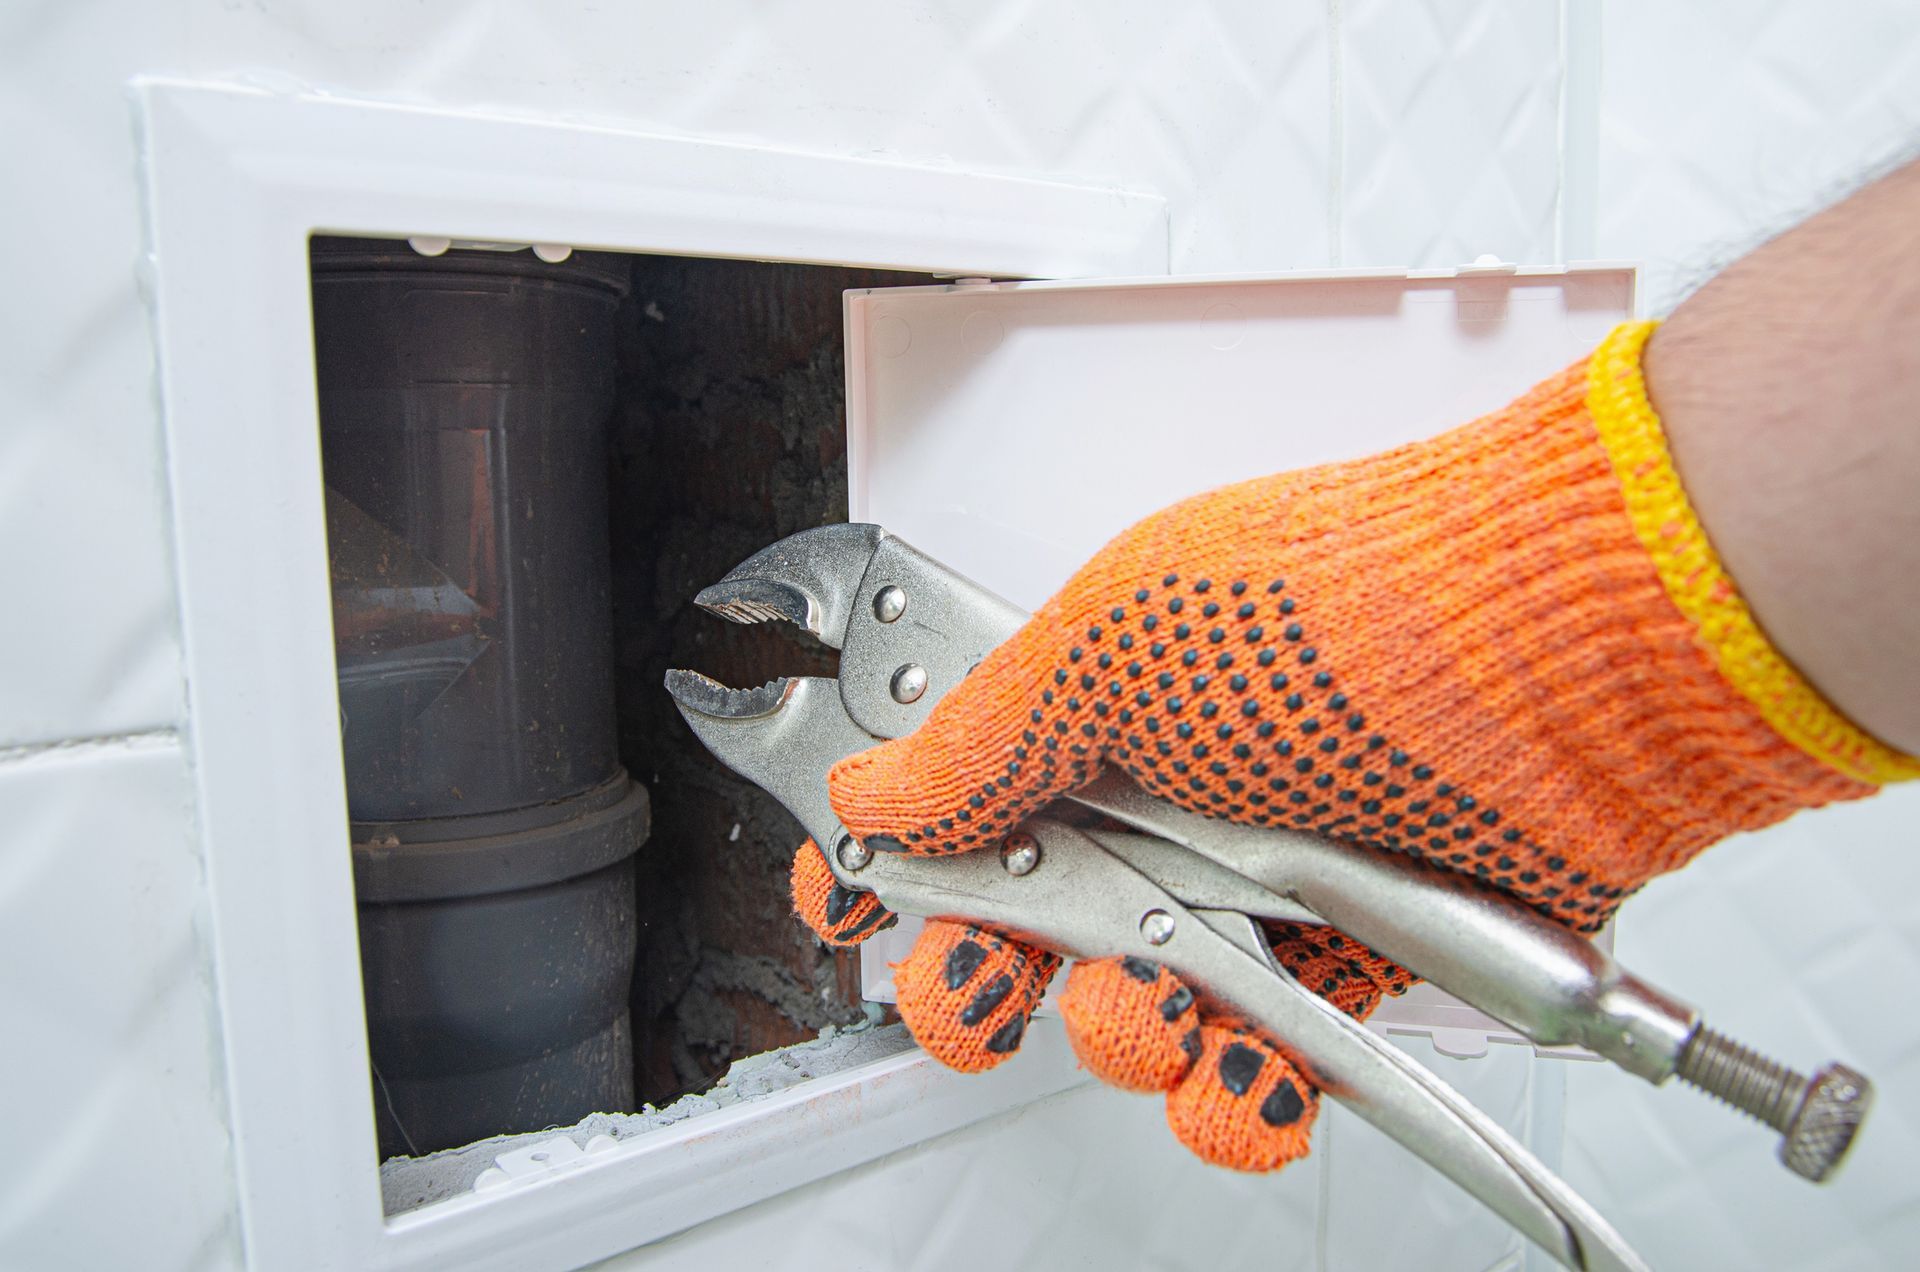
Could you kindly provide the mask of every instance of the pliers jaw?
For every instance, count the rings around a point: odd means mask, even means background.
[[[851,718],[836,680],[813,677],[779,677],[753,689],[733,689],[695,671],[674,668],[666,673],[665,687],[695,735],[723,764],[772,794],[800,821],[838,875],[833,845],[844,833],[827,800],[827,775],[833,764],[881,740]],[[695,604],[735,623],[785,622],[804,630],[832,649],[843,650],[860,587],[886,534],[878,526],[851,524],[823,527],[790,536],[756,553],[696,596]]]
[[[680,712],[700,741],[722,762],[775,797],[798,821],[820,847],[838,878],[841,871],[832,849],[843,831],[829,803],[827,773],[835,763],[872,745],[875,740],[848,717],[833,680],[813,677],[786,678],[749,691],[730,690],[695,672],[669,670],[666,685]]]
[[[831,648],[842,650],[858,588],[885,534],[877,525],[841,524],[807,530],[785,538],[750,557],[695,597],[695,604],[733,622],[747,624],[782,620],[810,633]]]
[[[802,629],[841,653],[839,691],[849,716],[876,741],[905,735],[917,728],[936,701],[1022,624],[1025,614],[873,524],[840,524],[800,532],[763,549],[695,596],[696,604],[731,621],[749,624],[781,620]],[[682,705],[712,712],[762,710],[775,699],[758,690],[751,699],[731,700],[694,688],[691,696],[675,695]]]
[[[696,605],[736,623],[788,622],[842,653],[838,679],[780,677],[753,689],[730,689],[695,671],[668,671],[665,686],[692,729],[725,764],[778,797],[821,847],[838,878],[843,873],[832,848],[843,832],[826,801],[828,770],[841,759],[918,727],[934,703],[1025,620],[1018,610],[872,524],[840,524],[800,532],[759,551],[695,597]]]
[[[791,697],[797,682],[793,678],[779,677],[752,689],[733,689],[698,672],[682,669],[668,669],[664,685],[684,716],[690,713],[723,720],[748,720],[768,716],[780,711]]]

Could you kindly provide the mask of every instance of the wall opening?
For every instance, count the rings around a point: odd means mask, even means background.
[[[620,376],[611,440],[610,508],[620,747],[625,764],[654,791],[654,838],[639,867],[641,967],[634,995],[640,1098],[656,1104],[710,1086],[733,1061],[865,1020],[855,953],[829,953],[789,912],[786,878],[803,832],[777,801],[720,766],[691,736],[660,685],[668,666],[696,667],[731,685],[753,685],[782,674],[833,675],[835,654],[785,625],[739,626],[694,609],[691,597],[754,551],[792,532],[845,519],[847,505],[842,292],[854,288],[928,283],[931,275],[829,266],[636,255],[620,332]]]
[[[336,642],[380,1155],[418,1159],[486,1137],[567,1125],[588,1113],[624,1114],[710,1089],[738,1059],[891,1018],[860,1001],[857,956],[828,952],[789,913],[785,877],[803,832],[778,803],[715,763],[685,728],[660,685],[667,666],[695,666],[737,685],[785,674],[833,674],[834,654],[783,626],[737,627],[693,609],[691,596],[748,554],[784,535],[846,516],[842,290],[930,282],[928,275],[827,266],[595,253],[550,262],[525,249],[414,247],[399,241],[315,238],[311,253]],[[389,1211],[430,1199],[388,1189]]]

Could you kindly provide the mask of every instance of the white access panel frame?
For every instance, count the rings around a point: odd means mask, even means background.
[[[315,232],[549,243],[629,251],[890,266],[938,273],[1066,276],[1167,270],[1167,209],[1151,194],[205,83],[155,80],[135,84],[146,181],[150,269],[188,692],[187,744],[196,788],[243,1236],[250,1266],[275,1269],[562,1268],[591,1262],[1086,1080],[1058,1039],[1039,1039],[1019,1063],[980,1078],[949,1074],[915,1050],[625,1142],[552,1174],[384,1219],[378,1182],[337,719],[306,243]]]
[[[991,283],[855,290],[845,296],[851,519],[875,522],[1024,608],[1034,610],[1107,540],[1137,520],[1189,494],[1271,472],[1358,457],[1438,433],[1496,408],[1593,349],[1613,326],[1635,314],[1636,270],[1607,262],[1538,270],[1486,259],[1458,269]],[[1428,984],[1385,1002],[1368,1023],[1382,1032],[1431,1035],[1437,1048],[1454,1056],[1484,1055],[1489,1042],[1527,1043],[1523,1037]],[[922,924],[907,920],[862,945],[863,994],[892,1002],[891,964],[905,957]],[[1586,1055],[1577,1048],[1541,1048],[1543,1054]]]

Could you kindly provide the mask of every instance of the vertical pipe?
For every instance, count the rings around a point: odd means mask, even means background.
[[[426,259],[398,243],[316,238],[313,248],[315,330],[342,722],[369,1030],[382,1153],[424,1152],[632,1105],[632,1041],[627,1005],[636,934],[632,856],[647,833],[648,799],[617,762],[606,501],[606,422],[613,402],[614,318],[627,281],[622,259],[581,255],[555,266],[523,252],[456,251]]]

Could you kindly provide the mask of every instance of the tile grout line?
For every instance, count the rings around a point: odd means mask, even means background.
[[[1328,0],[1329,108],[1328,205],[1327,213],[1328,261],[1330,268],[1343,265],[1342,225],[1344,217],[1344,92],[1342,22],[1342,0]]]
[[[28,764],[44,758],[63,756],[83,757],[87,755],[151,749],[165,745],[177,745],[181,740],[180,731],[171,725],[152,729],[65,739],[55,741],[0,747],[0,768]]]
[[[1568,234],[1567,224],[1568,210],[1568,141],[1570,129],[1571,91],[1571,46],[1568,6],[1573,0],[1559,0],[1557,7],[1559,71],[1559,81],[1556,102],[1557,107],[1555,160],[1556,172],[1553,230],[1553,260],[1556,265],[1564,266],[1567,260]]]
[[[1594,259],[1597,253],[1598,156],[1601,102],[1602,16],[1594,0],[1560,0],[1560,82],[1555,232],[1556,254],[1560,262]]]

